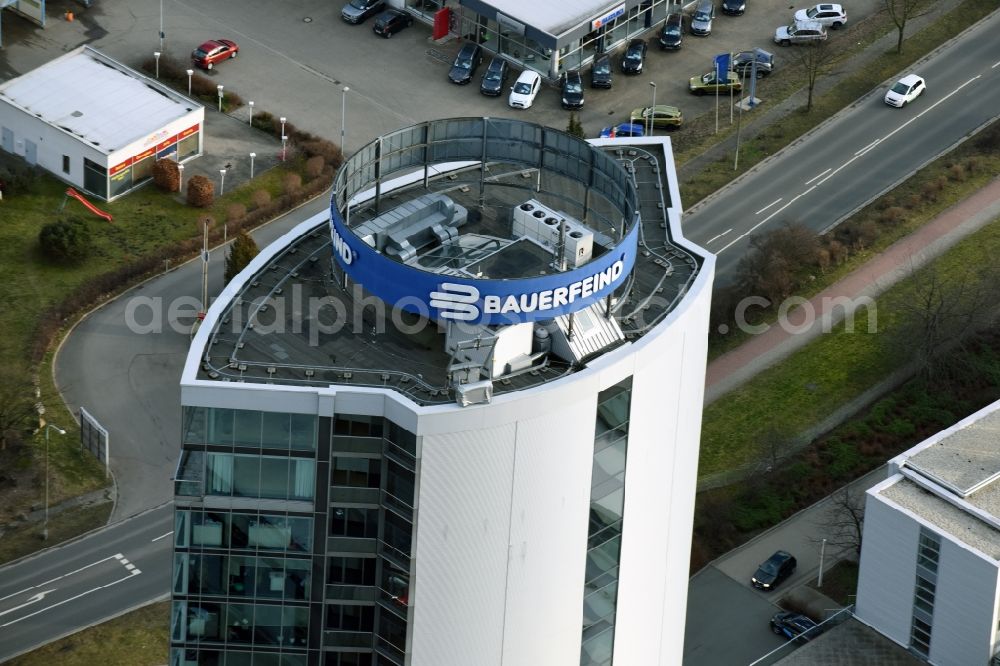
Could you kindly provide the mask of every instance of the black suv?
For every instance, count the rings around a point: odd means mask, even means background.
[[[746,0],[722,0],[721,5],[722,12],[728,15],[735,16],[742,15],[745,13],[746,5]]]
[[[796,567],[796,558],[787,552],[778,550],[769,559],[760,565],[752,578],[752,585],[758,589],[769,590],[773,589],[781,582],[793,574]]]
[[[568,109],[581,109],[584,105],[584,98],[582,78],[578,71],[568,71],[563,74],[561,103],[563,108]]]
[[[674,50],[680,48],[682,43],[683,25],[683,15],[679,13],[668,15],[659,34],[659,44],[662,49],[669,49]]]
[[[480,92],[484,95],[491,96],[501,96],[510,70],[507,61],[497,56],[492,58],[481,80]]]
[[[641,74],[643,68],[647,47],[645,40],[639,39],[634,39],[629,42],[623,55],[621,63],[621,68],[624,74]]]
[[[733,56],[732,69],[742,77],[750,76],[753,69],[753,63],[756,58],[756,78],[761,78],[767,76],[773,71],[774,65],[774,58],[773,54],[758,48],[751,51],[744,51],[737,53]]]
[[[413,21],[413,17],[408,13],[395,9],[389,9],[378,15],[375,19],[373,27],[373,32],[386,38],[390,38],[396,33],[411,25]]]
[[[606,54],[602,54],[595,57],[592,67],[591,74],[591,88],[611,88],[613,75],[610,56]]]
[[[483,59],[482,50],[480,45],[472,42],[466,42],[460,50],[449,72],[449,78],[451,82],[462,85],[467,84],[471,81],[477,68],[481,64]]]

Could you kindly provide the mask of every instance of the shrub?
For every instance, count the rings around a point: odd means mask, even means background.
[[[214,183],[208,178],[202,175],[195,175],[188,180],[187,197],[187,201],[190,205],[203,208],[211,206],[214,200]]]
[[[338,168],[343,163],[343,153],[340,147],[333,143],[322,139],[302,141],[299,146],[303,153],[310,157],[317,156],[322,157],[325,162],[334,168]]]
[[[965,166],[958,164],[954,164],[948,170],[948,176],[953,180],[959,182],[965,181],[967,176]]]
[[[894,206],[886,209],[880,216],[880,221],[884,223],[894,225],[904,220],[906,216],[906,210],[903,208],[898,206]]]
[[[38,238],[42,253],[47,257],[58,262],[69,263],[78,261],[86,257],[90,249],[90,234],[86,222],[78,218],[68,218],[44,225],[41,229]]]
[[[166,192],[175,192],[180,190],[180,172],[177,163],[172,159],[159,159],[154,162],[152,173],[153,179],[157,187]]]
[[[280,134],[280,126],[276,133],[274,129],[274,119],[273,115],[266,111],[259,111],[254,114],[252,119],[251,126],[274,134]]]
[[[283,186],[285,194],[292,194],[296,192],[302,187],[302,177],[295,173],[290,173],[285,175],[283,182]]]
[[[984,161],[982,157],[978,155],[973,155],[968,158],[965,163],[966,168],[970,174],[975,173],[981,170],[983,166]]]
[[[254,207],[258,209],[263,207],[270,203],[271,199],[270,193],[266,190],[261,189],[253,192],[251,196],[251,201]]]
[[[37,181],[37,173],[36,168],[19,160],[5,166],[0,166],[0,189],[2,189],[4,196],[10,196],[32,192]]]
[[[325,164],[323,157],[318,155],[314,155],[306,160],[304,169],[307,177],[311,180],[320,176],[323,171]]]
[[[239,203],[229,204],[226,210],[227,222],[236,222],[244,217],[247,212],[246,206]]]
[[[247,232],[241,231],[234,241],[226,258],[225,269],[225,282],[227,283],[248,265],[259,252],[259,248]]]

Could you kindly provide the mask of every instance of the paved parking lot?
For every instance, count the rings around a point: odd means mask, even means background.
[[[231,37],[241,44],[240,56],[208,73],[209,77],[256,103],[256,107],[283,116],[303,128],[335,140],[340,138],[343,87],[348,85],[346,122],[348,150],[356,149],[377,134],[417,121],[448,116],[523,116],[553,127],[565,128],[569,113],[560,108],[558,91],[552,87],[543,90],[532,109],[518,112],[507,107],[504,98],[486,98],[478,93],[477,83],[460,87],[447,82],[447,69],[460,44],[457,40],[439,45],[430,40],[430,27],[419,23],[386,41],[371,32],[371,21],[357,26],[345,24],[339,17],[341,3],[317,0],[275,3],[271,0],[242,0],[238,3],[203,3],[163,0],[164,53],[186,60],[192,48],[208,38]],[[660,52],[652,33],[645,73],[631,78],[616,71],[613,90],[586,90],[586,105],[580,117],[587,134],[595,136],[601,127],[627,119],[630,109],[651,103],[650,80],[657,83],[657,103],[679,105],[688,119],[714,110],[714,97],[697,98],[687,93],[688,78],[709,71],[714,54],[761,46],[776,54],[776,78],[796,47],[782,49],[771,42],[775,27],[789,21],[794,10],[811,4],[791,5],[774,0],[749,0],[745,15],[731,18],[718,12],[711,37],[685,35],[683,47],[677,52]],[[0,74],[5,80],[47,61],[54,50],[66,51],[86,42],[127,63],[136,64],[159,48],[158,34],[160,17],[158,0],[102,0],[86,11],[70,0],[49,0],[49,25],[43,32],[8,14],[4,23],[5,48],[0,54]],[[861,0],[846,4],[850,23],[860,21],[878,9],[880,0]],[[74,8],[76,19],[72,24],[61,19],[63,5]],[[767,101],[767,79],[763,80],[757,95]],[[843,31],[831,33],[831,45],[846,37]],[[720,121],[728,122],[728,105],[722,107]]]

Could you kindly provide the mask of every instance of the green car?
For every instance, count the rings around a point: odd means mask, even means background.
[[[683,119],[680,109],[674,106],[664,105],[657,105],[653,107],[638,108],[631,111],[630,117],[630,123],[637,124],[648,127],[652,117],[652,128],[663,129],[674,129],[681,126]]]
[[[739,93],[742,89],[742,83],[739,75],[733,71],[728,72],[728,82],[722,82],[716,77],[716,73],[712,71],[701,76],[691,77],[689,85],[690,92],[696,95],[703,95],[707,93],[727,93],[731,91]]]

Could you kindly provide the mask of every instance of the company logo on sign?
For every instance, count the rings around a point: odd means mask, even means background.
[[[340,235],[335,227],[331,225],[332,241],[333,249],[336,255],[340,257],[344,264],[349,265],[353,263],[355,253]]]
[[[592,30],[596,30],[622,16],[625,14],[625,4],[621,4],[610,11],[606,14],[596,19],[592,20]]]
[[[452,283],[440,283],[438,291],[431,291],[429,305],[438,309],[440,318],[462,321],[473,321],[479,319],[481,314],[492,315],[516,315],[563,308],[579,299],[585,299],[615,284],[621,277],[624,271],[624,259],[620,259],[605,270],[569,284],[545,290],[505,295],[486,295],[479,306],[480,292],[475,286]]]
[[[479,290],[475,286],[452,283],[443,283],[438,286],[441,291],[431,291],[429,305],[439,310],[441,318],[462,321],[471,321],[479,318],[480,310],[477,306],[480,296]]]

